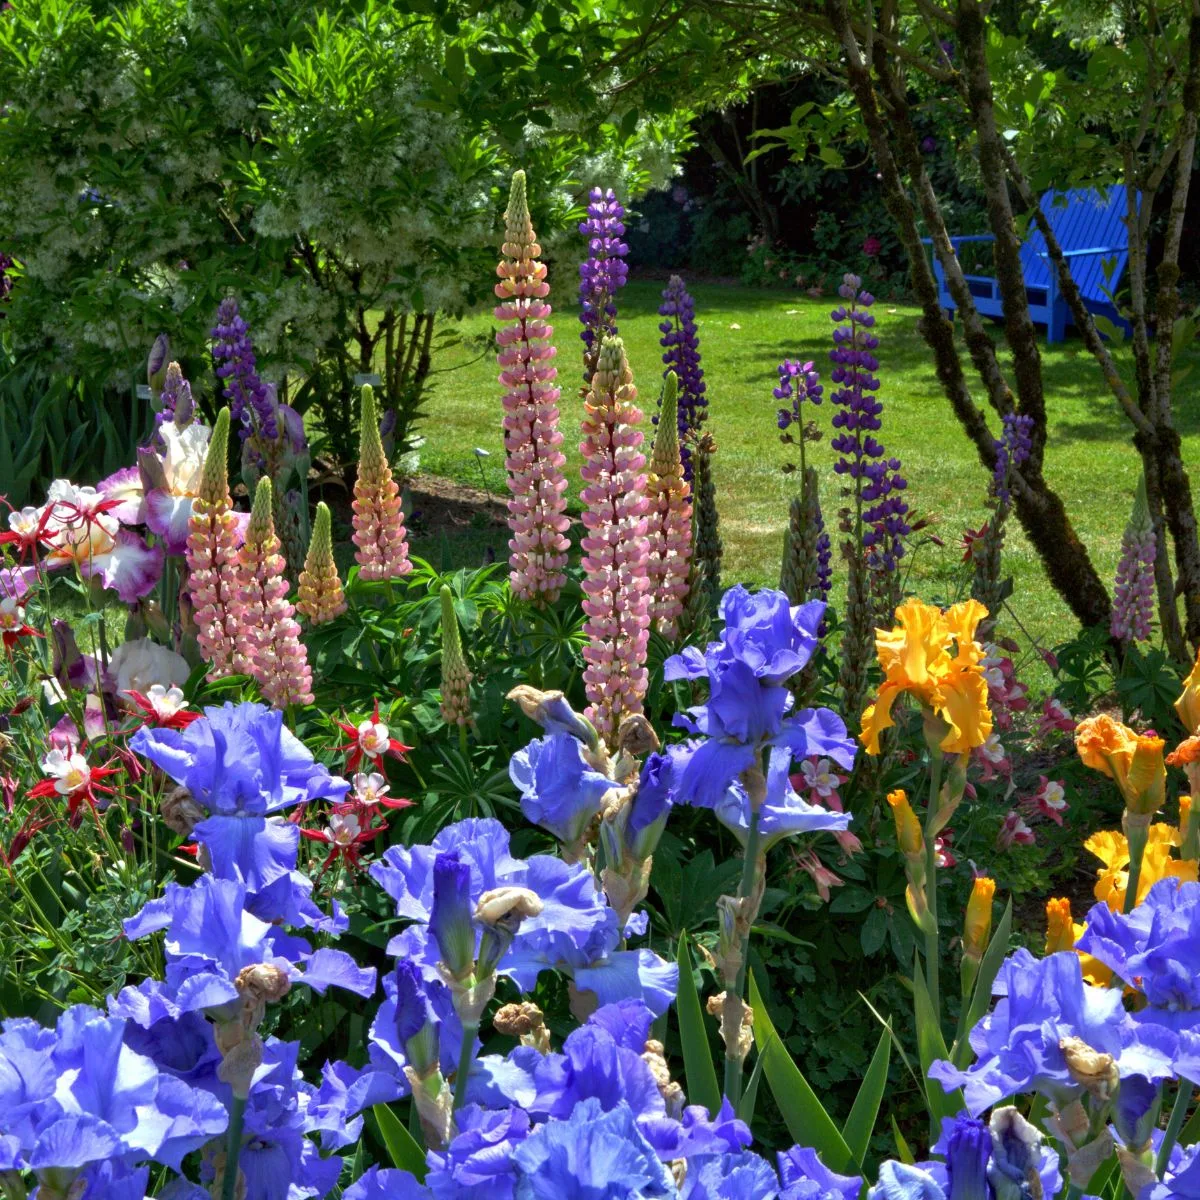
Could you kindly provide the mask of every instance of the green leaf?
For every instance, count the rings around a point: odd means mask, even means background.
[[[953,1062],[961,1069],[967,1065],[966,1056],[970,1050],[968,1036],[970,1031],[984,1015],[990,1003],[993,984],[1008,950],[1012,925],[1012,900],[1010,896],[1000,920],[997,924],[981,961],[970,1006],[957,1043],[954,1048]]]
[[[752,973],[749,990],[753,1016],[754,1039],[760,1055],[764,1058],[764,1070],[773,1095],[793,1140],[816,1149],[825,1164],[834,1172],[845,1173],[855,1166],[854,1158],[844,1138],[796,1064],[784,1047],[767,1013],[765,1004]]]
[[[677,1009],[688,1096],[691,1103],[703,1104],[714,1118],[721,1105],[721,1093],[713,1061],[686,940],[686,933],[680,933],[677,955],[679,974]]]
[[[755,1065],[737,1108],[737,1116],[749,1126],[753,1121],[756,1105],[759,1086],[763,1073],[764,1059],[763,1055],[757,1055]]]
[[[879,1109],[887,1083],[892,1039],[890,1029],[885,1027],[841,1133],[860,1170],[863,1166],[877,1118]]]
[[[381,1137],[395,1167],[409,1171],[420,1182],[424,1180],[427,1168],[423,1151],[413,1136],[387,1105],[381,1103],[374,1106],[372,1111],[378,1124]]]
[[[860,942],[864,955],[871,956],[881,949],[887,939],[888,931],[888,917],[885,911],[879,908],[874,908],[868,914],[860,930]]]
[[[898,1157],[904,1164],[914,1165],[916,1160],[900,1130],[893,1113],[890,1117],[892,1129]]]
[[[929,1068],[935,1060],[949,1058],[939,1021],[933,1007],[919,962],[914,962],[914,1002],[919,1058],[924,1079],[927,1102],[933,1130],[939,1130],[942,1117],[952,1117],[965,1107],[961,1091],[946,1093],[940,1083],[928,1077]]]

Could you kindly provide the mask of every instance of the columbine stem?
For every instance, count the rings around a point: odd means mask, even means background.
[[[1177,1141],[1184,1123],[1192,1094],[1192,1086],[1188,1081],[1181,1079],[1176,1097],[1171,1112],[1166,1130],[1155,1161],[1155,1172],[1158,1178],[1162,1179],[1169,1161],[1171,1152]]]
[[[940,795],[943,770],[943,754],[937,746],[931,748],[931,781],[925,831],[926,898],[932,928],[925,935],[926,981],[932,1008],[940,1027],[942,1016],[940,1000],[940,951],[938,926],[936,824],[940,801]]]
[[[463,1032],[455,1081],[453,1103],[453,1109],[456,1113],[465,1102],[468,1077],[473,1056],[474,1042],[479,1030],[479,1020],[471,1021],[462,1021]]]
[[[742,875],[738,890],[738,899],[744,902],[755,893],[760,836],[759,828],[760,814],[758,807],[752,807],[746,845]],[[741,1097],[744,1058],[736,1053],[736,1040],[732,1045],[727,1043],[724,1082],[725,1094],[736,1109]],[[739,947],[739,961],[734,993],[744,1006],[751,925],[757,912],[745,911],[740,915],[745,924]],[[736,1039],[740,1037],[740,1028],[731,1031],[730,1036]]]
[[[234,1200],[238,1175],[245,1114],[247,1098],[234,1095],[231,1102],[229,1122],[227,1134],[227,1151],[221,1190],[221,1200]]]

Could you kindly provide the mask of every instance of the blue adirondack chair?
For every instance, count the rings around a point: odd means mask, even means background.
[[[1089,312],[1104,317],[1129,332],[1128,323],[1122,319],[1108,296],[1118,287],[1128,261],[1128,234],[1123,219],[1126,212],[1126,190],[1118,184],[1103,192],[1094,189],[1046,192],[1040,204],[1070,265]],[[1031,223],[1020,252],[1031,316],[1035,323],[1047,325],[1047,343],[1061,342],[1072,317],[1059,290],[1057,272],[1047,256],[1043,234]],[[980,314],[1002,318],[1002,302],[997,279],[969,274],[965,278]],[[943,267],[934,254],[933,265],[938,284],[940,303],[951,317],[957,305],[947,289]],[[964,243],[994,241],[993,235],[952,236],[954,248]]]

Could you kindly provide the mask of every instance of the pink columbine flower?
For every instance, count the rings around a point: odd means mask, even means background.
[[[686,479],[679,447],[677,405],[677,379],[673,371],[667,374],[647,482],[647,536],[649,545],[648,572],[651,599],[650,616],[655,628],[668,640],[678,637],[678,618],[682,614],[688,590],[689,565],[692,553],[692,510],[690,485]]]
[[[187,557],[189,572],[187,582],[200,649],[210,664],[209,678],[214,679],[234,673],[241,661],[237,648],[242,616],[237,569],[239,540],[238,523],[232,508],[226,466],[230,418],[228,408],[221,410],[213,428],[198,496],[193,502],[188,524]]]
[[[997,838],[997,848],[1003,850],[1011,848],[1014,844],[1025,845],[1035,844],[1035,833],[1016,810],[1010,810],[1005,817],[1000,831]]]
[[[951,850],[950,845],[953,839],[953,832],[947,829],[935,837],[934,849],[936,862],[939,868],[951,868],[957,865],[957,860]]]
[[[1012,765],[997,733],[993,732],[973,753],[975,761],[982,766],[981,782],[989,782],[997,778],[1011,776]]]
[[[1076,720],[1060,701],[1052,697],[1046,697],[1043,703],[1041,716],[1038,721],[1037,730],[1038,736],[1044,738],[1048,737],[1055,732],[1073,733],[1077,724]]]
[[[585,405],[581,444],[585,535],[582,540],[584,579],[582,585],[588,643],[583,649],[585,690],[590,703],[585,713],[609,747],[615,748],[620,721],[627,715],[640,714],[648,680],[646,660],[650,624],[645,459],[639,448],[644,438],[637,426],[643,420],[621,338],[604,338]]]
[[[495,292],[500,302],[493,311],[496,318],[507,325],[497,333],[499,381],[505,388],[503,427],[509,490],[510,578],[514,594],[541,607],[554,603],[565,583],[569,544],[567,536],[565,457],[560,448],[564,437],[558,428],[559,415],[552,327],[545,321],[552,311],[545,299],[550,291],[527,204],[525,173],[514,173],[506,216],[506,232]]]
[[[844,779],[834,769],[830,759],[821,757],[805,759],[799,766],[804,785],[812,795],[813,800],[829,804],[833,801],[841,801],[836,789]]]
[[[994,727],[1003,730],[1011,728],[1013,724],[1012,713],[1028,709],[1027,686],[1016,678],[1015,668],[1011,658],[994,645],[987,645],[986,656],[981,662],[988,688],[988,703],[993,715]]]
[[[373,389],[368,385],[363,387],[361,401],[361,435],[358,474],[354,488],[352,540],[356,548],[355,557],[360,567],[359,576],[366,581],[388,580],[404,576],[412,570],[399,491],[382,444]]]
[[[1063,825],[1063,816],[1069,806],[1065,796],[1065,789],[1062,781],[1051,781],[1044,775],[1040,775],[1038,790],[1024,801],[1024,807],[1030,815],[1038,815],[1046,817],[1059,825]]]
[[[376,771],[355,773],[352,779],[353,792],[346,802],[347,807],[364,811],[375,810],[379,807],[394,809],[409,807],[414,803],[408,799],[388,797],[389,786],[384,776]],[[372,739],[372,744],[376,747],[381,744],[376,734]],[[384,739],[390,747],[391,739],[385,735]]]
[[[809,875],[813,882],[822,901],[827,903],[830,898],[831,888],[843,886],[845,881],[824,865],[812,850],[796,854],[796,864]]]
[[[272,483],[266,474],[258,480],[246,538],[238,556],[238,579],[242,616],[237,645],[239,656],[260,686],[264,698],[276,708],[313,704],[312,674],[292,603],[288,599],[289,584],[284,576],[285,564],[274,528],[272,513]]]

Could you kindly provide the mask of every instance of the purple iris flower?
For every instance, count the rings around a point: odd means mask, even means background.
[[[343,1191],[343,1200],[432,1200],[433,1195],[428,1188],[420,1184],[409,1172],[398,1169],[383,1169],[373,1165],[354,1183]]]
[[[1143,1190],[1139,1195],[1138,1200],[1194,1200],[1200,1193],[1200,1145],[1188,1148],[1175,1164],[1166,1173],[1162,1181]]]
[[[664,679],[708,679],[709,701],[675,717],[675,723],[704,739],[671,752],[677,771],[677,800],[716,809],[730,786],[744,771],[760,764],[764,747],[787,747],[794,757],[827,756],[848,769],[854,764],[855,746],[839,716],[827,709],[808,709],[792,713],[793,697],[785,682],[808,663],[817,645],[817,636],[826,605],[818,601],[791,608],[783,592],[765,591],[753,594],[739,584],[722,598],[723,640],[710,643],[703,653],[691,646],[665,662]]]
[[[512,1107],[491,1111],[472,1104],[459,1111],[456,1120],[457,1134],[443,1153],[429,1153],[427,1183],[432,1200],[513,1200],[520,1173],[512,1154],[530,1133],[530,1117],[522,1108]]]
[[[6,1021],[0,1042],[0,1152],[11,1170],[31,1169],[55,1189],[67,1190],[83,1169],[110,1161],[131,1168],[152,1159],[179,1170],[184,1157],[224,1131],[227,1123],[226,1107],[216,1098],[161,1070],[155,1062],[125,1045],[126,1022],[81,1004],[63,1011],[53,1031],[25,1019]]]
[[[779,1180],[774,1170],[766,1160],[749,1150],[742,1150],[738,1152],[709,1156],[689,1162],[687,1174],[680,1194],[681,1200],[775,1200],[779,1195]]]
[[[816,1151],[806,1147],[794,1146],[789,1150],[779,1152],[777,1159],[782,1188],[779,1200],[858,1200],[862,1188],[863,1178],[845,1176],[835,1173],[822,1163]]]
[[[566,733],[554,733],[534,741],[514,755],[509,766],[510,777],[521,793],[521,808],[527,819],[547,829],[566,845],[578,843],[600,810],[602,797],[614,787],[614,782],[587,761],[583,747],[576,738]]]
[[[599,1100],[589,1098],[578,1105],[567,1119],[549,1122],[539,1127],[514,1149],[513,1160],[521,1174],[516,1194],[522,1200],[559,1200],[566,1196],[586,1196],[590,1200],[667,1200],[678,1195],[669,1167],[662,1163],[639,1130],[633,1112],[625,1103],[605,1113]]]
[[[1122,1074],[1138,1074],[1154,1081],[1169,1077],[1176,1041],[1168,1031],[1136,1026],[1124,1011],[1120,990],[1094,988],[1084,984],[1079,956],[1073,951],[1056,953],[1037,960],[1024,948],[1011,955],[1001,967],[994,990],[1001,998],[993,1010],[970,1033],[970,1043],[978,1061],[964,1071],[945,1061],[935,1062],[927,1073],[948,1091],[962,1087],[969,1113],[976,1114],[1009,1097],[1028,1091],[1038,1091],[1062,1106],[1079,1093],[1060,1048],[1061,1038],[1078,1037],[1097,1051],[1113,1055]]]
[[[673,788],[674,766],[671,755],[663,753],[651,753],[646,759],[641,770],[638,788],[632,800],[624,828],[625,847],[634,859],[643,860],[652,854],[660,839],[674,802]]]
[[[1165,878],[1152,887],[1144,901],[1127,914],[1112,913],[1105,904],[1096,904],[1088,914],[1085,931],[1078,941],[1078,948],[1111,968],[1115,975],[1144,996],[1147,1003],[1134,1014],[1135,1021],[1163,1025],[1177,1031],[1200,1033],[1200,980],[1196,972],[1196,946],[1200,931],[1200,884]]]
[[[465,820],[440,831],[430,846],[390,847],[369,872],[395,902],[397,914],[415,923],[389,942],[388,954],[408,958],[420,966],[426,979],[438,979],[439,949],[429,930],[434,902],[435,863],[440,856],[454,851],[470,871],[470,903],[472,911],[485,891],[507,886],[527,888],[536,894],[543,904],[541,913],[522,922],[498,965],[496,973],[512,978],[522,991],[532,991],[539,973],[550,968],[572,976],[578,989],[594,991],[601,1005],[631,996],[643,999],[659,1016],[675,997],[678,967],[648,950],[622,951],[616,913],[595,886],[594,877],[585,867],[542,855],[523,860],[511,856],[508,831],[498,821],[488,818]]]
[[[324,947],[314,952],[306,941],[288,934],[246,911],[246,888],[237,882],[205,875],[188,888],[169,883],[162,897],[150,901],[137,915],[124,921],[125,934],[133,940],[164,930],[167,965],[163,998],[171,1000],[179,1012],[236,1009],[241,1000],[235,981],[244,968],[262,963],[277,968],[294,984],[302,983],[321,993],[329,986],[338,986],[367,998],[375,991],[375,970],[359,968],[346,953]]]

